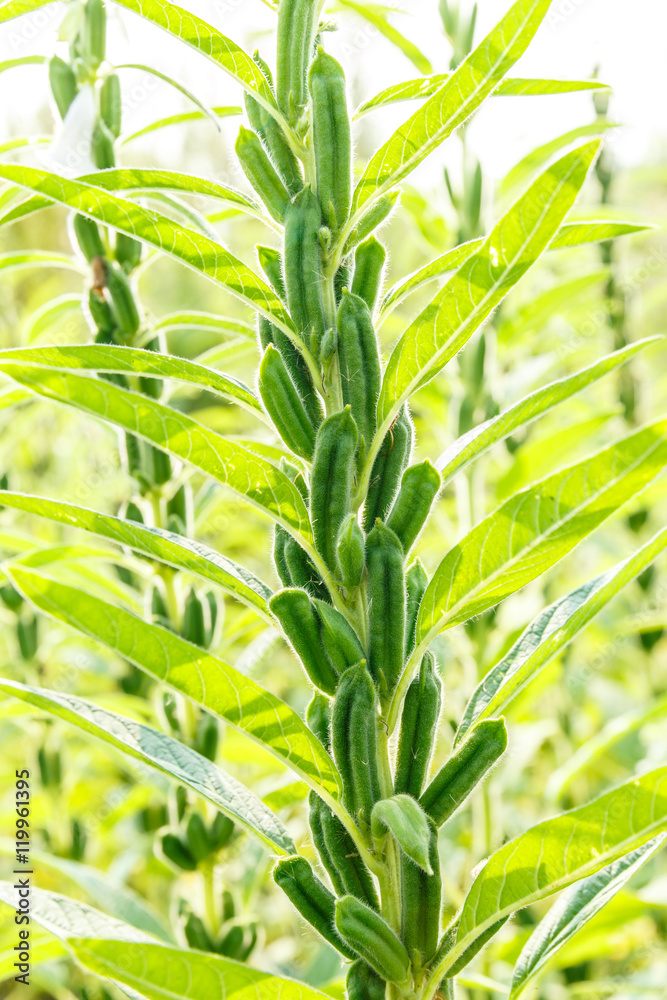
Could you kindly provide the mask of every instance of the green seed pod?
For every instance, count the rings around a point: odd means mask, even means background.
[[[166,506],[166,510],[168,518],[176,517],[182,528],[181,534],[192,534],[192,491],[188,483],[183,483],[169,499]]]
[[[194,589],[191,587],[188,592],[185,601],[181,634],[183,638],[192,643],[199,646],[205,646],[205,626],[204,609],[201,601]]]
[[[428,771],[436,737],[440,710],[442,685],[435,668],[433,654],[427,653],[422,660],[419,674],[410,684],[403,704],[394,787],[396,794],[404,793],[418,799],[421,794],[424,780]]]
[[[298,587],[305,590],[313,597],[327,600],[329,595],[326,587],[307,554],[293,537],[289,536],[286,542],[284,550],[285,559],[291,580],[291,586]]]
[[[336,543],[339,529],[350,509],[356,464],[355,459],[358,437],[357,428],[348,404],[343,411],[333,414],[322,423],[317,434],[312,470],[310,508],[315,546],[329,568],[334,572],[336,567]]]
[[[54,99],[61,118],[65,118],[67,112],[78,92],[78,84],[75,74],[70,65],[56,55],[49,60],[49,80]]]
[[[343,253],[346,254],[358,244],[366,240],[368,236],[384,222],[396,205],[400,192],[396,190],[385,195],[376,200],[366,213],[362,216],[357,225],[350,235],[345,245]]]
[[[429,820],[430,835],[429,846],[429,859],[433,874],[429,875],[405,855],[401,854],[401,892],[402,904],[401,937],[410,957],[417,951],[420,956],[422,965],[426,965],[435,955],[439,942],[442,904],[442,884],[441,880],[437,829],[433,821]]]
[[[149,604],[150,610],[149,619],[156,624],[166,628],[171,628],[171,622],[162,586],[156,578],[153,582],[149,595]]]
[[[38,619],[32,614],[27,617],[21,617],[18,621],[16,627],[17,638],[21,655],[24,660],[29,661],[33,659],[37,652],[39,643],[38,634]]]
[[[308,504],[309,492],[308,487],[302,471],[293,465],[283,456],[279,463],[280,470],[285,473],[298,489],[304,501]]]
[[[245,105],[251,127],[257,133],[279,174],[291,195],[298,193],[303,186],[303,180],[299,163],[290,146],[280,125],[273,116],[246,92],[245,97]]]
[[[377,518],[385,520],[399,485],[402,474],[408,464],[412,447],[413,433],[413,424],[405,407],[400,413],[392,428],[388,431],[373,466],[364,511],[363,526],[366,532],[371,531]]]
[[[41,782],[46,787],[59,787],[62,776],[61,760],[60,753],[56,750],[51,752],[42,746],[38,751],[38,764]]]
[[[209,760],[215,760],[219,739],[219,729],[217,721],[215,717],[206,712],[202,712],[198,720],[197,725],[194,743],[194,749]]]
[[[362,959],[358,959],[349,968],[346,981],[346,997],[350,1000],[385,1000],[386,992],[386,983],[384,979],[379,977],[375,971]]]
[[[235,828],[233,820],[219,811],[210,827],[209,836],[212,851],[217,851],[228,844],[234,834]],[[233,914],[233,899],[232,901],[232,914],[227,914],[228,906],[227,906],[223,915],[225,919],[229,919]]]
[[[106,276],[106,283],[111,299],[112,308],[118,328],[123,336],[129,339],[135,336],[141,325],[139,314],[130,284],[125,274],[120,268],[108,265]]]
[[[112,343],[114,339],[114,334],[116,330],[116,325],[111,308],[104,296],[99,294],[97,290],[91,288],[89,292],[88,303],[91,318],[95,326],[97,331],[95,339],[96,343]]]
[[[274,531],[273,556],[273,560],[276,572],[284,587],[291,587],[294,583],[287,564],[285,553],[286,542],[290,537],[289,533],[279,525],[276,525]]]
[[[129,275],[138,265],[141,261],[142,253],[142,244],[126,234],[119,232],[116,235],[114,256],[116,260],[121,266],[125,273]]]
[[[380,786],[376,750],[377,696],[371,677],[366,667],[364,660],[349,669],[340,678],[334,701],[332,715],[332,752],[343,782],[343,803],[355,820],[360,817],[368,824],[373,805],[380,797]]]
[[[292,125],[296,124],[307,101],[307,73],[312,54],[320,4],[315,0],[281,0],[278,17],[277,38],[276,94],[279,107]]]
[[[173,865],[185,871],[195,871],[197,867],[197,863],[188,846],[180,837],[170,831],[161,836],[159,840],[159,844],[161,852]]]
[[[338,232],[347,220],[349,214],[351,198],[351,131],[347,105],[345,77],[342,66],[321,48],[310,66],[309,79],[313,135],[313,146],[316,170],[318,199],[322,208],[323,219],[333,232]]]
[[[224,889],[222,895],[222,917],[223,921],[231,920],[236,914],[236,907],[233,894],[227,889]]]
[[[396,934],[380,915],[352,896],[348,895],[337,901],[335,908],[335,926],[342,939],[349,947],[374,968],[380,977],[389,982],[406,985],[410,972],[410,961],[407,951]]]
[[[408,467],[403,475],[400,488],[387,519],[387,526],[393,530],[401,542],[404,552],[407,554],[415,542],[427,519],[436,496],[441,486],[441,476],[427,458],[424,462]]]
[[[101,237],[99,228],[96,222],[80,214],[76,214],[73,219],[73,229],[76,240],[82,252],[89,263],[96,257],[105,257],[106,251],[104,244]]]
[[[100,112],[102,119],[114,138],[118,138],[121,130],[122,112],[122,107],[120,83],[118,75],[114,73],[105,78],[100,89]]]
[[[300,659],[311,682],[327,694],[334,695],[338,680],[338,675],[325,651],[320,632],[320,620],[313,602],[303,590],[289,589],[281,591],[272,597],[269,604],[271,610],[278,620],[289,642]]]
[[[170,457],[167,453],[149,445],[144,445],[142,461],[142,466],[144,478],[151,486],[162,485],[170,480],[172,476],[172,469]]]
[[[284,265],[287,299],[290,314],[297,329],[308,345],[312,337],[319,343],[325,331],[325,325],[322,291],[322,269],[319,236],[321,217],[319,202],[309,187],[305,187],[288,205],[284,216],[285,236]]]
[[[315,446],[316,430],[279,352],[273,345],[269,344],[260,365],[258,381],[259,392],[265,407],[282,439],[294,453],[308,460],[312,459]]]
[[[384,699],[393,690],[401,675],[404,661],[406,596],[406,587],[403,563],[403,551],[399,540],[391,530],[379,521],[367,537],[366,558],[368,577],[369,634],[369,670]]]
[[[416,560],[406,572],[406,589],[407,593],[406,616],[405,653],[407,657],[414,647],[416,638],[416,625],[422,599],[428,584],[428,577],[420,560]]]
[[[342,943],[334,929],[335,897],[317,877],[306,860],[298,855],[279,860],[274,870],[273,875],[275,882],[284,892],[298,911],[320,934],[326,941],[349,959],[354,958],[354,953]]]
[[[331,728],[331,709],[329,699],[319,692],[315,692],[312,699],[306,709],[306,723],[311,731],[319,740],[326,749],[330,748]]]
[[[286,207],[290,199],[288,191],[265,151],[257,134],[241,125],[235,148],[240,164],[251,185],[259,195],[273,218],[282,223]]]
[[[199,951],[210,952],[214,950],[214,946],[212,941],[206,930],[201,918],[192,912],[190,912],[184,925],[184,933],[189,947]]]
[[[448,820],[502,755],[507,747],[507,734],[504,719],[486,719],[475,726],[466,740],[453,754],[433,779],[420,798],[420,804],[439,827]]]
[[[22,595],[11,584],[7,583],[0,587],[0,599],[7,609],[17,613],[24,601]]]
[[[361,437],[369,445],[375,432],[377,404],[381,383],[381,365],[377,340],[371,316],[367,304],[358,296],[344,291],[337,314],[338,349],[343,399],[350,407]]]
[[[352,588],[359,587],[365,563],[365,536],[359,525],[355,514],[351,513],[344,518],[338,533],[336,547],[338,577],[345,587]]]
[[[257,245],[256,249],[259,262],[263,270],[274,290],[284,302],[286,300],[286,293],[282,267],[282,256],[279,250],[274,248],[262,245]]]
[[[373,311],[378,295],[387,254],[386,247],[372,234],[367,240],[357,246],[354,259],[354,272],[351,292],[363,299],[371,312]]]
[[[323,412],[320,399],[313,386],[312,380],[305,361],[301,354],[285,334],[263,317],[259,317],[259,339],[264,351],[271,343],[278,349],[311,422],[315,427],[319,426],[323,418]]]
[[[204,821],[199,813],[193,812],[188,818],[186,829],[186,842],[190,852],[197,862],[201,862],[207,859],[210,853],[211,847],[207,830]]]
[[[321,641],[328,657],[337,673],[342,674],[347,668],[356,664],[364,657],[364,650],[354,630],[342,614],[325,601],[315,599],[314,604],[319,621]]]
[[[310,806],[309,821],[312,837],[324,867],[330,877],[335,890],[339,896],[349,894],[354,896],[373,908],[379,909],[379,903],[372,877],[350,835],[341,822],[315,793],[311,792],[309,800]]]
[[[84,56],[86,60],[93,69],[97,69],[105,58],[106,40],[106,13],[103,0],[88,0],[85,6],[84,39]]]
[[[91,143],[91,156],[98,170],[103,170],[111,168],[115,166],[115,158],[114,141],[113,136],[103,121],[100,118],[96,123],[93,131]]]
[[[206,628],[205,637],[205,645],[208,649],[216,640],[221,629],[225,610],[224,599],[213,591],[209,590],[204,595],[204,601],[208,607],[209,615],[209,620]]]

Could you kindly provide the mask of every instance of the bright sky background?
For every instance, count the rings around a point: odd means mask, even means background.
[[[589,77],[597,64],[601,77],[615,88],[611,116],[623,124],[611,140],[622,162],[630,165],[667,155],[667,0],[553,0],[550,13],[526,56],[518,63],[515,76]],[[532,147],[592,119],[591,95],[571,95],[547,98],[497,99],[490,103],[471,130],[471,142],[491,173],[499,177]],[[189,52],[158,29],[124,11],[110,32],[110,55],[116,62],[130,60],[154,65],[189,86],[204,101],[210,104],[240,103],[239,89],[207,60]],[[329,36],[327,46],[351,67],[350,84],[355,100],[366,98],[389,83],[418,75],[410,62],[358,17],[347,10],[340,18],[341,30]],[[47,118],[36,114],[44,105],[45,69],[31,66],[0,75],[0,134],[21,135],[49,127]],[[265,32],[274,15],[260,0],[184,0],[184,4],[250,50],[256,46],[273,62],[268,40],[256,27],[261,24]],[[0,59],[52,52],[65,7],[62,2],[0,27]],[[443,38],[436,0],[399,0],[392,5],[411,12],[394,16],[394,23],[427,53],[436,72],[448,69],[449,49]],[[124,71],[123,81],[131,101],[124,118],[124,130],[140,127],[164,114],[188,108],[183,97],[141,72]],[[477,40],[507,11],[511,0],[480,0]],[[415,106],[406,105],[375,115],[378,142]],[[157,140],[156,155],[171,160],[183,139],[172,128]],[[122,35],[126,29],[131,35],[130,46]]]

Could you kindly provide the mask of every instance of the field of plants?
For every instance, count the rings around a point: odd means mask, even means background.
[[[495,25],[471,1],[432,0],[429,54],[408,8],[339,0],[246,0],[184,6],[161,0],[0,0],[0,29],[17,54],[0,62],[0,98],[13,104],[0,146],[0,999],[36,1000],[663,1000],[667,994],[667,403],[666,167],[658,154],[629,170],[617,153],[614,93],[593,64],[582,79],[527,76],[520,59],[539,45],[554,9],[549,0],[505,0]],[[501,153],[513,166],[501,179],[478,131],[497,114],[533,115],[537,105],[544,121],[572,105],[572,121],[543,144]],[[365,57],[369,37],[383,57]]]

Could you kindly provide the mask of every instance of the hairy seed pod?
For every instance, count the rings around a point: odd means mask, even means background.
[[[373,311],[378,295],[387,254],[386,247],[372,234],[368,239],[358,245],[355,252],[354,263],[354,271],[351,292],[363,299],[371,312]]]
[[[350,1000],[385,1000],[386,992],[386,984],[384,979],[379,977],[375,971],[363,959],[358,959],[349,968],[346,981],[346,997]]]
[[[312,423],[316,428],[320,424],[323,418],[322,404],[314,386],[304,358],[287,336],[264,317],[259,317],[258,327],[261,346],[265,350],[271,343],[277,348],[281,356]]]
[[[288,461],[285,457],[281,457],[279,464],[280,470],[292,481],[299,491],[303,500],[307,505],[309,497],[309,490],[302,471],[298,469]]]
[[[285,554],[285,547],[287,540],[291,537],[287,531],[279,525],[276,525],[274,529],[273,560],[277,574],[280,579],[283,586],[288,587],[293,586],[293,581],[287,565]]]
[[[154,623],[166,628],[172,627],[161,580],[159,584],[157,576],[153,582],[151,590],[148,599],[148,604],[150,608],[150,614],[149,619]]]
[[[103,0],[87,0],[85,7],[84,20],[84,54],[86,61],[93,69],[97,69],[105,58],[106,42],[106,12]]]
[[[189,947],[201,951],[209,952],[214,950],[214,945],[212,940],[208,934],[201,918],[192,912],[190,912],[183,927],[184,933]]]
[[[282,264],[282,256],[279,250],[265,245],[257,245],[256,249],[259,263],[273,288],[282,300],[286,302],[286,295]]]
[[[313,336],[319,345],[325,330],[325,324],[322,291],[322,269],[319,236],[321,217],[319,202],[309,187],[305,187],[288,205],[284,217],[285,234],[284,265],[287,299],[290,314],[295,325],[308,346]]]
[[[360,434],[366,445],[370,444],[376,429],[376,412],[382,377],[378,343],[369,309],[364,300],[344,290],[337,314],[338,352],[343,399],[345,403],[349,404]]]
[[[421,794],[425,777],[428,772],[437,732],[437,725],[440,713],[442,684],[435,668],[435,662],[432,654],[428,653],[422,659],[419,674],[410,684],[403,704],[394,787],[396,794],[404,793],[418,799]]]
[[[329,598],[328,591],[319,574],[307,554],[293,537],[289,536],[284,549],[285,558],[292,582],[292,586],[305,589],[311,596],[325,600]]]
[[[354,954],[340,939],[334,930],[335,897],[317,877],[304,857],[292,856],[279,861],[274,870],[273,875],[275,882],[285,893],[298,911],[320,934],[323,938],[347,958],[354,958]]]
[[[326,693],[331,695],[335,693],[338,680],[338,675],[325,651],[320,634],[320,621],[314,603],[303,590],[290,589],[281,591],[273,596],[269,603],[272,612],[278,620],[288,640],[294,649],[312,683]]]
[[[181,633],[182,637],[187,641],[199,646],[205,646],[206,631],[203,605],[195,590],[191,586],[185,600]]]
[[[114,73],[105,77],[100,90],[100,114],[102,119],[112,135],[116,138],[120,135],[122,120],[122,107],[120,83],[118,75]]]
[[[116,234],[114,254],[116,260],[121,266],[125,273],[129,275],[138,265],[141,261],[142,253],[142,244],[138,241],[124,233],[119,232]]]
[[[73,219],[73,226],[74,234],[78,244],[88,263],[97,257],[105,257],[106,250],[101,237],[99,228],[96,222],[80,214],[76,214]]]
[[[316,600],[314,603],[320,626],[321,641],[329,659],[338,674],[342,674],[347,668],[356,664],[364,657],[364,650],[354,630],[341,613],[324,601]]]
[[[424,462],[408,467],[402,477],[401,484],[387,519],[387,524],[395,533],[401,542],[405,555],[409,552],[426,522],[433,503],[441,486],[441,476],[427,458]]]
[[[341,822],[331,811],[327,804],[313,794],[319,805],[311,801],[311,831],[323,865],[327,871],[338,895],[351,894],[372,908],[379,909],[379,903],[372,877],[350,835]]]
[[[106,285],[110,296],[113,313],[119,330],[123,337],[127,339],[134,338],[140,327],[140,318],[132,290],[127,277],[121,269],[108,263],[106,270]]]
[[[61,756],[58,750],[50,751],[43,746],[38,749],[38,764],[40,775],[40,779],[43,786],[48,787],[59,787],[62,776]]]
[[[168,453],[150,445],[145,445],[144,457],[142,459],[145,477],[152,486],[158,486],[162,485],[170,480],[172,476],[172,467],[170,457]]]
[[[317,0],[281,0],[277,28],[276,94],[279,107],[292,125],[296,124],[307,101],[307,73],[312,54],[316,30],[319,7]]]
[[[328,750],[330,746],[331,728],[331,706],[328,698],[319,692],[315,692],[306,709],[306,723],[313,734],[317,737],[324,747]]]
[[[268,345],[259,368],[258,387],[263,403],[282,439],[294,453],[308,460],[312,459],[314,453],[316,430],[279,352],[273,345]]]
[[[406,573],[406,589],[407,593],[406,612],[406,632],[405,637],[406,641],[405,650],[406,658],[414,647],[416,639],[416,625],[422,599],[428,584],[428,577],[421,562],[417,559],[409,568]]]
[[[194,745],[194,749],[209,760],[214,761],[217,753],[219,738],[219,727],[216,719],[207,712],[202,712],[197,723]]]
[[[185,871],[195,871],[197,867],[197,863],[188,846],[179,836],[171,832],[164,833],[159,841],[162,854],[175,866]]]
[[[380,786],[376,750],[377,694],[364,660],[359,664],[348,669],[340,679],[334,701],[332,715],[332,752],[343,782],[343,803],[355,820],[360,816],[368,824],[373,805],[380,797]]]
[[[344,410],[330,416],[321,425],[317,434],[312,470],[310,508],[315,546],[329,568],[334,572],[336,567],[336,539],[343,521],[350,509],[355,470],[355,459],[358,437],[358,430],[348,405]]]
[[[420,798],[420,805],[439,827],[448,820],[502,755],[507,747],[507,734],[504,718],[484,720],[475,726],[466,740],[453,754],[433,779]]]
[[[49,81],[55,103],[61,118],[64,118],[78,92],[78,83],[74,72],[69,64],[56,55],[49,60]]]
[[[166,510],[168,518],[176,518],[182,529],[179,533],[186,534],[192,534],[192,492],[189,484],[183,483],[167,501]]]
[[[371,530],[377,518],[385,520],[399,485],[402,474],[409,461],[413,438],[413,424],[407,410],[403,408],[393,426],[387,433],[373,465],[364,511],[363,526],[367,533]]]
[[[279,174],[291,195],[298,193],[303,186],[303,180],[299,164],[280,125],[270,113],[252,97],[247,92],[244,97],[246,110],[251,127],[257,133]]]
[[[337,536],[336,549],[338,577],[346,588],[354,588],[360,585],[365,563],[365,536],[359,525],[355,513],[350,513],[345,518],[342,523]]]
[[[186,841],[190,852],[197,862],[202,862],[209,856],[211,847],[208,833],[204,821],[199,813],[194,812],[189,815],[186,827]]]
[[[318,196],[322,210],[323,219],[333,232],[339,231],[348,218],[351,199],[351,130],[347,105],[345,76],[342,66],[321,48],[310,66],[309,77],[313,134],[313,146],[316,170]]]
[[[435,955],[439,942],[442,904],[442,884],[441,880],[437,829],[433,821],[429,820],[430,837],[429,842],[429,861],[433,873],[429,875],[405,855],[401,855],[401,892],[402,904],[401,937],[409,955],[413,956],[415,951],[419,953],[423,966]]]
[[[104,296],[96,289],[89,289],[88,306],[91,318],[97,330],[95,341],[98,343],[112,343],[114,340],[114,334],[116,330],[116,325],[110,305]]]
[[[358,244],[362,242],[385,221],[395,206],[400,193],[398,190],[384,195],[375,201],[365,214],[361,218],[355,229],[351,233],[345,245],[343,253],[346,254]]]
[[[400,677],[404,664],[406,589],[402,548],[399,540],[390,529],[379,521],[367,537],[366,560],[368,576],[369,636],[369,667],[371,675],[382,693],[383,698],[390,694]]]
[[[35,615],[32,614],[26,617],[21,617],[17,623],[16,628],[16,633],[21,656],[24,660],[29,661],[33,659],[36,655],[39,643],[38,634],[38,621]]]
[[[352,896],[345,896],[335,904],[335,926],[343,941],[372,967],[386,981],[399,984],[407,983],[410,970],[410,961],[407,951],[396,934],[380,915]]]
[[[115,166],[115,158],[114,141],[113,136],[101,118],[96,123],[92,134],[91,145],[91,155],[94,163],[98,170],[103,170],[111,168]]]
[[[7,609],[14,612],[18,611],[24,602],[24,598],[10,583],[0,586],[0,599]]]
[[[249,182],[261,198],[272,217],[277,221],[282,223],[285,211],[290,199],[287,189],[274,167],[255,132],[241,125],[235,148],[240,164]]]

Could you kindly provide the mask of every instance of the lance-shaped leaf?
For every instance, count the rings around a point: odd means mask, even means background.
[[[338,797],[339,777],[330,756],[300,718],[288,705],[224,662],[166,629],[147,623],[121,608],[110,605],[89,594],[13,564],[7,571],[21,592],[39,609],[96,640],[221,718],[265,748],[302,777],[309,785],[329,799]]]
[[[518,1000],[550,961],[584,925],[594,917],[664,845],[667,834],[663,833],[636,850],[568,889],[539,924],[522,950],[515,965],[509,1000]]]
[[[12,252],[0,254],[0,270],[7,271],[45,267],[50,268],[58,268],[74,271],[82,275],[86,275],[86,270],[82,264],[74,258],[66,254],[50,251],[36,251]]]
[[[0,176],[35,193],[153,246],[221,285],[287,331],[292,331],[291,322],[275,292],[258,276],[229,251],[208,237],[179,225],[168,217],[97,187],[34,168],[19,165],[1,164]]]
[[[620,440],[608,448],[514,496],[478,525],[446,555],[435,572],[423,597],[417,628],[419,643],[426,643],[442,630],[465,621],[500,602],[543,573],[561,559],[608,517],[639,492],[661,472],[667,462],[667,419],[648,426]]]
[[[167,314],[161,317],[152,324],[151,328],[152,332],[162,331],[166,333],[176,330],[189,330],[208,331],[222,334],[231,337],[241,336],[255,345],[256,339],[256,334],[252,325],[239,319],[202,311],[188,311]],[[214,352],[225,349],[227,345],[218,345],[211,349]],[[202,364],[202,357],[206,357],[212,352],[207,352],[198,358],[198,363]]]
[[[0,5],[0,24],[37,10],[53,2],[53,0],[8,0]]]
[[[380,322],[407,297],[429,282],[458,267],[476,253],[483,246],[484,238],[478,238],[453,248],[399,281],[389,289],[382,301],[380,313]],[[552,250],[608,240],[649,230],[654,227],[646,224],[602,219],[564,223],[559,229],[547,249]]]
[[[497,331],[498,339],[503,345],[524,334],[533,338],[537,332],[554,314],[565,313],[570,305],[575,305],[582,296],[609,278],[609,269],[603,268],[588,273],[580,274],[575,278],[554,285],[541,294],[537,295],[527,304],[518,310],[509,318],[498,324]]]
[[[15,682],[0,680],[0,689],[78,728],[135,759],[165,774],[193,790],[215,805],[218,809],[275,852],[286,855],[295,853],[296,847],[284,826],[265,804],[243,785],[200,754],[183,743],[146,725],[127,718],[80,698],[65,693],[32,687]],[[157,934],[146,925],[145,930]]]
[[[202,121],[208,119],[208,115],[203,112],[195,111],[190,111],[164,117],[154,121],[133,132],[120,137],[119,144],[123,146],[139,138],[173,125],[187,123],[194,121]],[[229,117],[241,115],[244,110],[239,106],[212,106],[211,111],[218,117]]]
[[[268,623],[274,624],[268,609],[268,601],[272,595],[271,589],[251,572],[220,553],[197,541],[163,529],[108,515],[80,506],[36,496],[0,491],[0,505],[20,510],[87,531],[130,548],[139,553],[195,575],[218,586],[259,613]]]
[[[494,444],[506,438],[520,427],[524,427],[557,405],[576,394],[625,363],[648,345],[661,342],[664,338],[652,337],[621,349],[577,373],[542,387],[510,407],[503,413],[475,427],[452,443],[434,464],[441,473],[443,485],[463,468],[484,453]]]
[[[581,139],[593,136],[600,136],[610,129],[618,127],[616,123],[602,119],[569,131],[564,134],[533,150],[510,170],[501,183],[501,192],[508,192],[512,189],[524,184],[532,174],[541,168],[546,162],[563,149]]]
[[[388,833],[392,835],[404,853],[429,875],[433,874],[429,858],[429,849],[431,832],[426,814],[416,800],[407,795],[401,794],[379,801],[374,805],[371,815],[371,828],[374,839],[381,839]]]
[[[529,268],[552,239],[575,200],[598,149],[598,142],[586,145],[565,156],[545,172],[498,223],[477,252],[465,262],[405,332],[392,352],[385,373],[378,405],[379,435],[381,439],[404,401],[437,374],[465,344],[473,333]]]
[[[389,22],[382,8],[378,5],[353,2],[353,0],[338,0],[339,5],[354,11],[366,20],[402,52],[421,73],[431,73],[432,69],[430,62],[417,46],[408,39]]]
[[[154,1000],[200,1000],[217,997],[242,1000],[327,1000],[324,994],[304,984],[260,971],[242,963],[213,954],[181,949],[161,944],[134,928],[86,904],[54,892],[31,888],[31,919],[65,942],[83,966],[97,975],[121,984],[131,996],[139,996]],[[0,900],[12,909],[16,908],[16,889],[7,881],[0,884]]]
[[[231,489],[256,508],[265,513],[291,531],[302,534],[306,542],[311,540],[311,532],[307,511],[298,489],[282,471],[241,445],[227,440],[184,414],[144,395],[126,390],[103,380],[56,371],[0,362],[0,368],[21,384],[39,394],[97,416],[145,439],[194,466]]]
[[[79,346],[53,346],[0,350],[0,366],[17,363],[46,368],[124,373],[173,379],[206,388],[241,406],[256,416],[263,416],[261,404],[250,388],[238,379],[202,365],[177,357],[125,346],[91,344]]]
[[[474,112],[526,49],[547,11],[551,0],[517,0],[503,19],[422,107],[396,131],[372,157],[354,193],[353,206],[356,211],[370,199],[378,197],[396,185]]]
[[[493,96],[546,96],[584,91],[609,89],[607,85],[597,80],[563,80],[532,78],[505,78],[493,91]],[[358,118],[375,109],[408,100],[424,99],[434,94],[451,77],[450,73],[426,76],[392,85],[362,104],[357,110],[354,117]]]
[[[464,902],[456,931],[455,942],[445,955],[439,955],[433,976],[442,978],[479,938],[514,912],[551,895],[597,872],[640,847],[667,830],[667,767],[662,767],[624,784],[586,805],[539,824],[502,847],[491,856],[477,876]]]
[[[474,723],[499,714],[537,675],[554,656],[569,644],[604,607],[630,582],[645,570],[667,546],[667,529],[663,529],[638,551],[605,573],[577,588],[545,609],[528,626],[506,655],[493,667],[480,683],[468,702],[454,742],[459,743]]]

